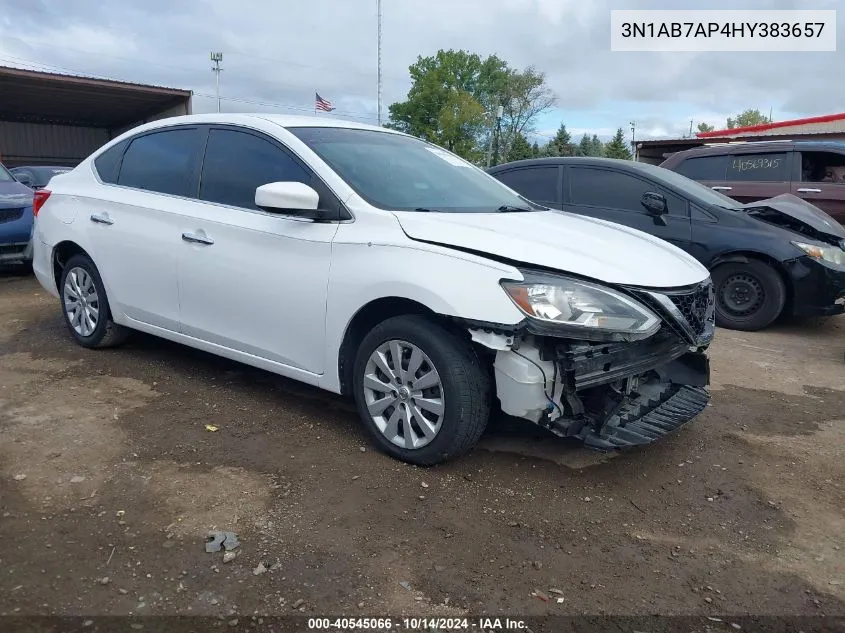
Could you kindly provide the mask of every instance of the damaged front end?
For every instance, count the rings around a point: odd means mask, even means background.
[[[673,431],[699,414],[708,403],[709,365],[705,352],[714,334],[715,298],[710,278],[694,286],[669,290],[627,288],[615,290],[655,317],[655,322],[640,334],[630,332],[616,335],[606,332],[601,336],[587,330],[580,334],[570,326],[557,331],[555,325],[529,317],[518,330],[497,332],[494,328],[470,328],[473,340],[495,351],[494,367],[497,395],[506,414],[532,421],[560,436],[581,438],[587,447],[603,451],[647,444]],[[586,320],[576,312],[574,319]]]

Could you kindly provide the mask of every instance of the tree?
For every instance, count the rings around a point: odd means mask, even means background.
[[[739,127],[753,126],[772,122],[771,120],[757,109],[747,109],[734,118],[728,117],[727,120],[727,129],[733,129]]]
[[[631,160],[632,156],[631,152],[625,140],[622,128],[619,128],[611,141],[608,142],[604,147],[604,155],[609,158]]]
[[[495,114],[499,105],[503,107],[499,144],[501,156],[507,156],[510,145],[518,134],[526,134],[532,130],[532,124],[537,115],[552,106],[554,98],[545,83],[545,76],[530,67],[523,71],[514,70],[503,60],[495,55],[482,59],[479,55],[460,50],[439,50],[434,56],[420,57],[409,68],[412,85],[405,101],[389,105],[390,121],[387,126],[445,146],[471,160],[483,155],[492,129],[496,124]]]
[[[508,69],[508,74],[501,87],[500,97],[504,112],[502,123],[501,141],[506,150],[514,140],[517,134],[526,134],[534,131],[533,123],[537,116],[552,107],[556,101],[555,96],[545,83],[545,74],[529,66],[523,71]]]
[[[597,135],[594,134],[590,142],[590,153],[587,155],[598,157],[603,156],[605,147]]]
[[[705,122],[701,122],[697,125],[697,129],[699,133],[711,132],[715,130],[715,126],[708,124]]]
[[[585,133],[582,137],[578,145],[579,155],[584,156],[592,156],[592,145],[589,136]]]
[[[567,130],[565,124],[562,123],[559,128],[554,138],[547,145],[547,156],[570,156],[575,155],[575,147],[572,143],[571,136]]]
[[[524,135],[520,133],[518,133],[513,140],[507,155],[507,160],[512,161],[533,158],[534,154],[532,147]]]
[[[541,151],[539,147],[537,142],[535,141],[532,146],[532,153],[534,157],[538,157],[541,155]]]
[[[412,84],[407,100],[389,105],[390,127],[445,146],[467,158],[475,151],[479,136],[488,124],[483,102],[479,99],[482,86],[497,86],[504,76],[504,62],[493,57],[483,61],[479,56],[464,51],[440,50],[436,55],[424,58],[420,57],[409,68]]]

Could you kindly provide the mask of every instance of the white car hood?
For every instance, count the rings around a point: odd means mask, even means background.
[[[403,231],[412,239],[461,248],[504,258],[517,262],[536,265],[576,274],[608,283],[656,288],[669,288],[695,284],[707,278],[710,273],[699,262],[674,245],[643,232],[610,222],[558,211],[478,213],[395,212]]]

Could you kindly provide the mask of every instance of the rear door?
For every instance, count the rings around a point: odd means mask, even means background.
[[[173,331],[179,330],[179,303],[177,279],[177,256],[182,245],[179,232],[181,211],[194,191],[203,129],[197,126],[165,128],[141,135],[106,152],[94,162],[104,186],[97,187],[96,198],[79,199],[80,215],[76,221],[87,224],[91,254],[107,287],[112,308],[137,321]]]
[[[724,188],[714,186],[713,188],[742,203],[757,201],[790,192],[792,163],[792,152],[790,147],[779,151],[741,151],[728,155],[727,167]]]
[[[690,227],[689,206],[687,200],[655,182],[628,173],[600,167],[567,167],[564,179],[564,199],[563,210],[606,220],[631,227],[656,236],[684,249],[688,248],[690,241]],[[645,192],[661,193],[666,197],[669,213],[656,218],[646,210],[641,201]]]
[[[809,202],[825,211],[840,223],[845,225],[845,154],[832,151],[795,151],[794,177],[791,188],[791,193]]]
[[[729,160],[728,155],[705,155],[703,156],[694,156],[686,159],[674,168],[673,171],[714,189],[727,194],[730,188],[725,181]]]
[[[495,173],[494,177],[529,200],[551,208],[560,209],[562,204],[561,191],[561,174],[563,168],[557,165],[540,165],[536,166],[519,167]]]

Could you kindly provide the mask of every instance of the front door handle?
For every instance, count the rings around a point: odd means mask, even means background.
[[[799,188],[798,187],[797,192],[802,193],[821,193],[821,189],[815,188]]]
[[[711,187],[712,190],[721,191],[728,191],[732,189],[732,187],[728,186],[715,186]]]
[[[196,233],[182,232],[182,239],[187,242],[208,245],[214,244],[214,240],[206,235],[194,234]]]
[[[90,220],[95,223],[107,225],[113,225],[114,221],[106,215],[91,214]]]

